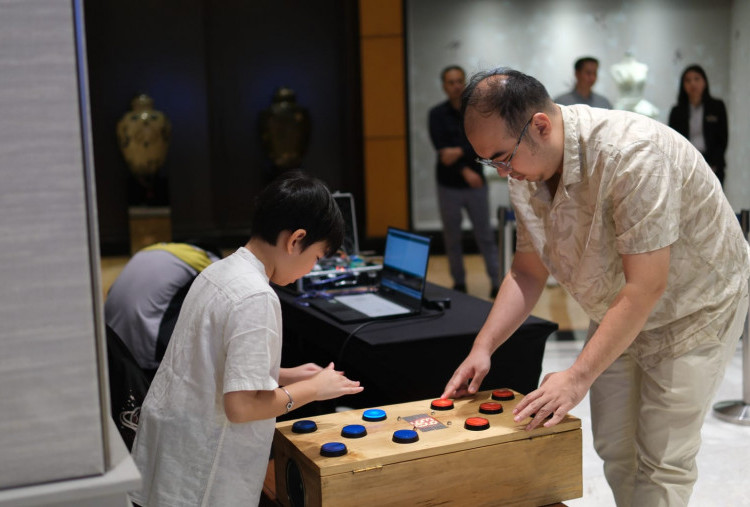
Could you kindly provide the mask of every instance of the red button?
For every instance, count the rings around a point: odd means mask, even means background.
[[[501,401],[505,401],[514,400],[515,396],[512,390],[506,389],[500,389],[492,391],[492,399]]]
[[[488,420],[484,418],[480,417],[471,417],[466,419],[464,427],[468,430],[476,431],[485,430],[489,428],[490,424]]]
[[[453,400],[449,399],[436,399],[431,402],[431,408],[435,410],[450,410],[454,408]]]
[[[498,414],[503,412],[502,404],[494,402],[488,402],[480,404],[479,411],[480,413],[489,414]]]

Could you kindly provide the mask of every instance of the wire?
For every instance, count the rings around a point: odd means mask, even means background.
[[[428,320],[440,318],[445,314],[445,308],[440,307],[438,313],[405,317],[401,316],[381,319],[370,320],[361,324],[348,334],[339,349],[335,364],[337,368],[342,368],[344,353],[346,347],[351,338],[362,329],[371,324],[382,323],[390,323],[399,321],[405,324],[409,324],[416,320]]]

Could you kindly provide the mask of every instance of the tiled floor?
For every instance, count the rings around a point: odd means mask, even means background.
[[[709,412],[703,428],[703,445],[698,456],[699,477],[690,502],[691,507],[723,507],[750,506],[750,426],[735,425],[718,419]],[[560,287],[548,286],[532,313],[536,316],[557,322],[563,331],[570,331],[576,339],[571,341],[557,341],[554,334],[547,342],[543,364],[543,376],[547,373],[564,369],[572,364],[582,347],[588,320],[578,305],[570,299]],[[601,463],[593,448],[588,397],[570,413],[582,420],[583,434],[583,497],[565,502],[569,507],[606,507],[615,505],[611,493],[603,475]],[[741,348],[740,344],[726,372],[724,380],[715,397],[714,402],[741,399],[743,370]],[[468,293],[487,299],[491,287],[479,255],[466,255]],[[430,260],[428,279],[433,283],[446,286],[452,286],[445,256],[433,256]],[[127,261],[127,257],[111,257],[102,259],[102,285],[105,293]]]

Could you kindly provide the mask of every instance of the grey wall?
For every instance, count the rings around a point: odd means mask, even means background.
[[[747,185],[735,185],[749,172],[737,150],[746,149],[742,133],[747,131],[747,115],[734,113],[748,91],[747,67],[737,75],[732,66],[747,65],[747,36],[742,33],[750,20],[747,2],[691,0],[407,0],[406,10],[412,215],[416,229],[439,229],[434,180],[435,154],[430,144],[426,123],[428,109],[444,99],[439,76],[440,69],[449,64],[460,64],[470,74],[478,70],[507,65],[537,77],[553,97],[571,89],[574,83],[573,64],[576,58],[590,54],[600,59],[599,80],[594,90],[608,97],[614,104],[619,94],[609,71],[611,65],[620,61],[627,50],[650,67],[644,97],[661,110],[657,119],[666,122],[671,107],[676,101],[679,76],[687,64],[698,63],[705,67],[709,77],[712,94],[728,102],[730,126],[726,192],[735,210],[750,206]],[[507,184],[493,175],[491,186],[491,208],[508,203]],[[743,42],[744,53],[733,54],[733,47]]]

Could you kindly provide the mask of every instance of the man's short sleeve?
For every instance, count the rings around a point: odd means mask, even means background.
[[[617,165],[609,193],[611,198],[617,242],[617,251],[621,254],[635,254],[654,251],[674,243],[679,238],[680,209],[682,182],[678,171],[662,152],[645,140],[631,145],[621,152],[621,159]]]
[[[533,245],[530,234],[527,228],[518,220],[516,223],[516,244],[515,251],[520,252],[530,252],[534,251]],[[500,235],[504,232],[500,231]]]

